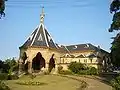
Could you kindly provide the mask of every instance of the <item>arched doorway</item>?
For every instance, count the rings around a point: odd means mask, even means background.
[[[54,67],[55,69],[55,62],[54,55],[53,53],[49,61],[49,72],[51,72]]]
[[[40,69],[44,67],[45,69],[45,59],[43,58],[41,53],[39,51],[36,56],[33,58],[32,63],[32,67],[34,71],[34,72],[42,70]]]

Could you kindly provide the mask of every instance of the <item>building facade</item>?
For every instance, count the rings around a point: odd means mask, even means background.
[[[64,45],[60,45],[54,42],[53,38],[51,36],[46,28],[44,24],[44,18],[45,16],[44,11],[42,8],[42,12],[40,16],[40,24],[39,24],[28,38],[24,44],[20,47],[19,46],[20,51],[19,62],[19,72],[28,71],[29,73],[45,71],[50,69],[51,67],[51,70],[54,69],[54,73],[57,73],[58,66],[63,66],[63,69],[66,70],[67,70],[67,66],[72,62],[78,62],[86,64],[86,65],[94,67],[101,70],[106,66],[107,66],[108,62],[110,62],[109,55],[109,53],[99,47],[97,47],[89,43],[85,44],[71,45],[66,46]]]

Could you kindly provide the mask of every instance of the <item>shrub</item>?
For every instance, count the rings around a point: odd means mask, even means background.
[[[7,80],[8,78],[8,74],[6,73],[1,73],[0,76],[0,80]]]
[[[111,84],[114,89],[115,90],[120,90],[120,76],[116,77],[116,78],[111,80]]]
[[[97,75],[98,73],[96,68],[94,67],[90,67],[89,69],[85,70],[80,70],[78,74],[83,75]]]
[[[48,71],[44,71],[44,75],[49,75],[51,73]]]
[[[64,68],[62,66],[58,66],[58,73]]]
[[[42,82],[36,81],[18,81],[20,82],[16,82],[16,84],[22,85],[26,85],[37,86],[43,85],[47,84]]]
[[[0,81],[0,90],[10,90],[10,88],[2,81]]]
[[[71,71],[67,70],[62,70],[58,73],[60,74],[67,75],[71,75],[73,73]]]
[[[86,70],[87,69],[85,65],[81,63],[73,62],[72,61],[68,67],[69,70],[76,74],[77,74],[82,70]]]
[[[98,70],[94,67],[88,67],[84,64],[75,62],[74,62],[70,63],[70,65],[68,67],[69,70],[76,74],[85,75],[97,75],[98,74]]]
[[[33,79],[37,76],[34,74],[30,74],[30,78]]]
[[[8,75],[8,80],[15,80],[19,78],[17,75]]]
[[[80,70],[78,74],[83,75],[89,75],[89,70]]]
[[[89,69],[89,73],[88,71],[89,75],[97,75],[98,74],[98,70],[94,67],[90,67]]]

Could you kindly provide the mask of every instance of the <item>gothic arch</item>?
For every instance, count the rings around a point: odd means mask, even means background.
[[[55,62],[54,55],[53,53],[49,61],[49,72],[51,72],[54,67],[55,69]]]
[[[21,57],[23,61],[23,63],[24,65],[27,58],[28,58],[26,52],[23,52],[22,56]]]
[[[39,51],[33,59],[32,62],[32,67],[34,71],[36,70],[40,71],[38,70],[42,70],[40,69],[44,67],[45,69],[45,59],[43,58],[41,53]]]
[[[27,57],[28,59],[27,54],[25,51],[24,54],[23,52],[21,59],[22,57],[23,63],[22,62],[23,66],[23,70],[25,71],[28,71],[28,64]]]

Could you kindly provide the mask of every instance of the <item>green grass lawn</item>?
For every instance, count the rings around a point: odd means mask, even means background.
[[[17,80],[12,80],[6,81],[6,83],[11,89],[12,90],[79,90],[78,88],[80,87],[81,83],[80,81],[79,83],[79,81],[64,77],[53,75],[41,75],[39,76],[38,76],[32,80],[34,81],[38,81],[42,83],[46,83],[45,84],[38,86],[23,85],[16,84],[18,83],[16,82],[27,81],[31,80],[32,79],[28,76],[24,76]]]

